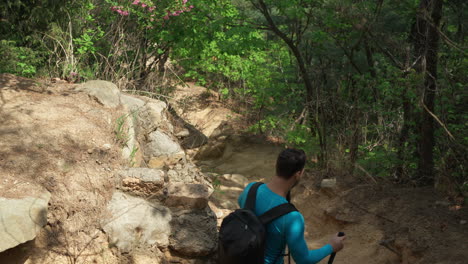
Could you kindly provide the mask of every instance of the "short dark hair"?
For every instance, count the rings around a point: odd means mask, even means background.
[[[304,151],[299,149],[288,148],[282,151],[279,155],[277,159],[276,166],[276,172],[277,176],[287,179],[291,178],[296,172],[303,170],[306,162],[306,155]]]

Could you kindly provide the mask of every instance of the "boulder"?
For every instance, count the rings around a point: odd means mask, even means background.
[[[193,183],[200,179],[204,177],[199,168],[198,168],[193,164],[189,162],[187,162],[183,164],[180,163],[175,165],[172,169],[168,171],[167,176],[169,182],[176,182]],[[198,183],[200,183],[199,180]]]
[[[184,210],[175,214],[175,216],[171,222],[171,227],[173,231],[170,237],[170,248],[179,254],[185,256],[193,257],[202,256],[206,256],[214,252],[217,247],[217,223],[216,216],[208,207],[207,210]]]
[[[332,189],[336,187],[336,178],[332,178],[334,179],[323,179],[321,182],[320,187],[323,188]]]
[[[167,171],[167,177],[169,182],[180,182],[189,183],[193,183],[194,181],[193,175],[189,175],[182,173],[177,172],[179,171],[174,170],[171,170]]]
[[[168,208],[156,202],[151,202],[144,199],[132,196],[116,190],[107,208],[110,213],[109,217],[105,219],[101,222],[102,227],[109,237],[110,243],[115,245],[123,252],[129,252],[136,248],[147,247],[167,247],[169,243],[169,237],[171,233],[171,227],[170,223],[172,219],[172,213]]]
[[[118,182],[117,184],[121,190],[132,193],[136,195],[146,196],[150,196],[156,194],[161,191],[164,185],[164,171],[160,170],[145,168],[129,168],[129,169],[118,171]]]
[[[120,91],[116,85],[110,82],[101,80],[92,80],[94,81],[89,81],[80,85],[77,89],[85,92],[96,99],[100,103],[106,107],[113,108],[119,106],[120,102]]]
[[[121,94],[120,97],[120,103],[126,107],[126,108],[132,112],[137,112],[141,110],[145,106],[146,102],[138,98],[125,94]]]
[[[182,207],[188,209],[201,209],[205,208],[208,204],[208,200],[212,192],[206,185],[200,184],[189,184],[176,182],[174,183],[169,183],[167,189],[167,198],[165,202],[166,206],[173,207]]]
[[[149,134],[148,143],[146,146],[145,153],[148,155],[158,157],[156,156],[169,155],[173,155],[183,153],[181,146],[169,136],[161,131],[157,130]]]
[[[168,131],[172,133],[173,129],[172,124],[168,120],[166,115],[167,107],[165,102],[153,99],[147,98],[144,100],[128,95],[122,94],[120,98],[121,104],[125,106],[134,118],[135,122],[136,132],[138,140],[142,142],[142,139],[152,132],[161,127]]]
[[[143,137],[147,135],[161,127],[165,127],[168,131],[172,132],[172,126],[168,120],[167,121],[166,112],[167,106],[164,102],[156,100],[152,100],[148,102],[137,112],[138,126],[137,132],[139,137]]]
[[[47,214],[48,204],[51,194],[45,190],[41,193],[39,193],[33,197],[25,197],[17,199],[11,199],[0,197],[0,253],[8,249],[31,240],[35,238],[40,229],[47,223]]]
[[[181,160],[185,158],[185,153],[182,149],[180,145],[169,136],[160,130],[157,130],[150,133],[148,137],[148,142],[145,147],[145,156],[148,157],[148,166],[151,168],[161,168],[165,165],[172,165],[176,164]]]

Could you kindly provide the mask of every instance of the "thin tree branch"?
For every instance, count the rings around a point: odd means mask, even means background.
[[[442,121],[431,111],[428,108],[421,99],[421,102],[420,102],[424,109],[434,118],[445,131],[452,140],[455,141],[455,139],[454,137]]]

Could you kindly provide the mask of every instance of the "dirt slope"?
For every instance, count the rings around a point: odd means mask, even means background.
[[[26,254],[32,254],[27,263],[33,264],[52,263],[118,263],[109,247],[104,235],[99,229],[99,221],[112,191],[113,171],[122,164],[120,147],[114,142],[113,127],[119,111],[108,111],[84,94],[73,92],[73,85],[64,84],[56,85],[40,84],[30,80],[3,73],[0,78],[0,179],[11,178],[16,179],[0,185],[0,196],[17,198],[27,194],[22,191],[22,185],[30,183],[38,183],[52,194],[49,206],[48,224],[39,235],[34,243],[27,244],[25,250],[17,249],[0,254],[1,263],[9,263],[12,258],[23,263],[17,254],[24,254],[23,260],[27,258]]]

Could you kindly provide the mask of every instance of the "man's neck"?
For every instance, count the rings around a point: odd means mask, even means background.
[[[291,189],[294,185],[295,181],[293,178],[287,180],[283,178],[276,176],[274,176],[267,184],[268,188],[275,193],[286,198],[287,194]]]

